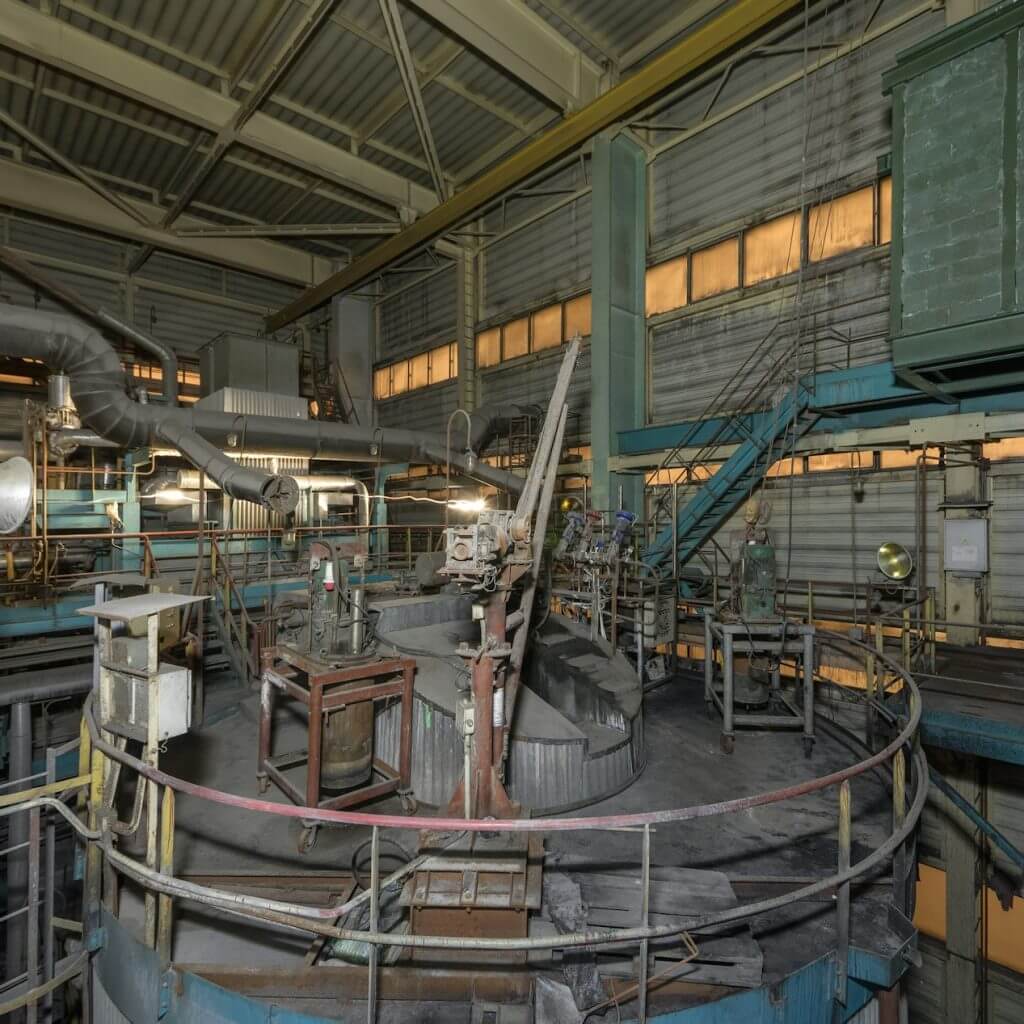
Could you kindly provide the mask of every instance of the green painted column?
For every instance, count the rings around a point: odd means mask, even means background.
[[[646,161],[644,151],[624,134],[608,134],[595,139],[592,162],[592,324],[591,353],[592,506],[599,510],[618,510],[620,485],[624,508],[642,513],[643,476],[610,473],[608,458],[618,453],[618,431],[644,426],[646,377],[645,275],[646,254]]]

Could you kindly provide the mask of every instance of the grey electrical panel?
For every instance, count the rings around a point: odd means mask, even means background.
[[[988,571],[988,520],[983,518],[969,518],[965,519],[946,519],[945,524],[944,567],[946,571],[966,573],[983,573]]]
[[[292,396],[298,396],[300,372],[299,361],[300,352],[297,346],[261,338],[226,332],[219,335],[200,350],[201,362],[201,395],[206,396],[227,387]]]

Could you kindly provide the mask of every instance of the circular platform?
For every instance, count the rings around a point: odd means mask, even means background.
[[[511,797],[534,815],[559,813],[610,797],[632,782],[644,767],[642,692],[637,676],[621,653],[610,656],[576,624],[553,614],[531,643],[512,734],[507,783]],[[458,644],[478,637],[478,627],[471,619],[471,599],[460,594],[379,601],[372,606],[379,613],[375,629],[384,642],[417,658],[413,720],[412,785],[417,801],[435,807],[446,805],[462,777],[462,742],[455,725],[455,710],[465,672],[462,659],[454,653]],[[377,711],[375,745],[382,759],[397,758],[401,707],[395,704]]]

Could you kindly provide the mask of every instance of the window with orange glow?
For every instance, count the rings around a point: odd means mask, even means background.
[[[560,303],[534,312],[531,316],[532,351],[538,351],[559,346],[562,341],[562,307]]]
[[[676,309],[687,304],[687,256],[682,256],[675,259],[647,268],[645,280],[645,315],[650,316]]]
[[[888,176],[879,181],[879,229],[878,244],[891,244],[892,232],[892,177]]]
[[[591,315],[592,315],[591,294],[587,293],[567,301],[564,305],[564,341],[570,340],[578,334],[582,338],[591,335],[592,326]]]
[[[391,371],[390,365],[374,371],[374,398],[379,400],[390,397],[391,391],[390,387]]]
[[[429,383],[429,368],[430,356],[429,352],[424,352],[409,359],[409,389],[415,389],[427,386]]]
[[[875,189],[872,185],[811,208],[808,221],[808,253],[810,261],[818,261],[874,244],[875,235],[874,218]]]
[[[825,453],[824,454],[808,456],[808,471],[815,472],[857,469],[873,469],[874,453],[872,449],[866,451]]]
[[[732,237],[710,247],[698,251],[692,254],[691,285],[691,300],[695,301],[735,289],[739,286],[739,241],[737,237]]]
[[[429,371],[429,384],[439,383],[450,379],[452,375],[450,370],[451,352],[451,346],[447,344],[430,350],[429,357],[430,366]]]
[[[768,221],[747,230],[744,234],[744,285],[749,286],[766,280],[783,276],[797,270],[800,264],[801,244],[801,215],[798,211]]]
[[[529,320],[526,316],[506,324],[501,328],[502,334],[502,360],[511,360],[529,353]]]
[[[482,369],[496,365],[501,361],[501,328],[493,328],[476,335],[476,355],[477,367]]]
[[[397,363],[391,365],[391,395],[396,395],[401,394],[408,390],[409,384],[409,360],[403,360]]]

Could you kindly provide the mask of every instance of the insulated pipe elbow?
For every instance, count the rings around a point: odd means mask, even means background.
[[[156,429],[157,436],[176,448],[198,468],[216,482],[226,494],[234,498],[251,501],[264,506],[277,513],[287,514],[294,510],[298,501],[299,489],[295,480],[288,476],[272,475],[240,465],[185,425],[172,419],[157,422]]]
[[[240,466],[189,427],[181,410],[141,405],[131,400],[126,393],[127,381],[118,355],[98,332],[70,316],[23,309],[0,310],[0,326],[5,327],[2,348],[8,355],[39,359],[51,370],[67,373],[71,382],[71,394],[83,423],[99,435],[129,449],[148,446],[157,437],[178,448],[185,457],[216,480],[229,495],[254,502],[278,512],[291,512],[298,502],[298,489],[290,477],[273,475]]]
[[[99,309],[96,314],[97,319],[158,359],[161,367],[162,379],[161,383],[163,400],[168,406],[176,407],[178,399],[178,362],[176,354],[169,346],[132,326],[104,309]]]

